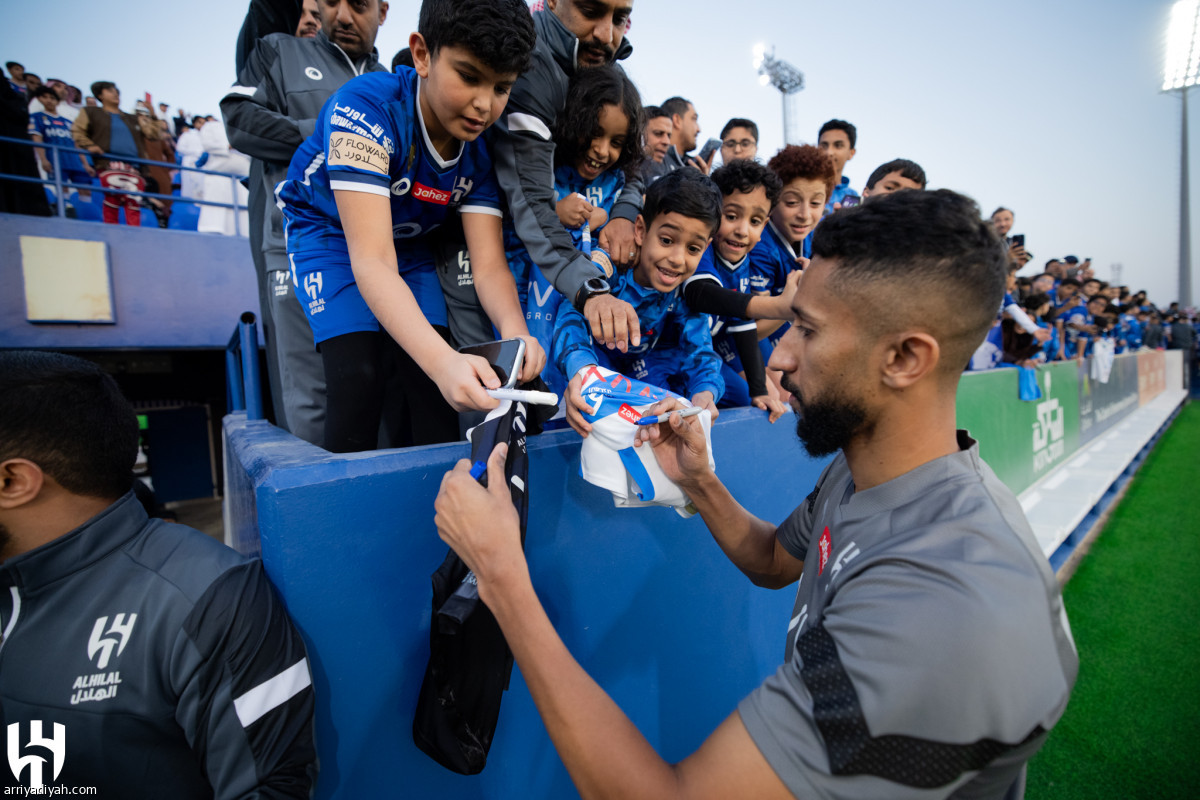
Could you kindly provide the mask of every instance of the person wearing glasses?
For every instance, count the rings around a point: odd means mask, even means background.
[[[742,118],[732,118],[723,127],[720,135],[721,143],[720,151],[723,164],[729,164],[732,160],[743,159],[755,160],[757,153],[757,145],[759,136],[757,124],[751,120]]]

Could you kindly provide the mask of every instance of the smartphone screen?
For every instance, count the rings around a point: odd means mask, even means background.
[[[703,161],[708,162],[715,151],[719,148],[721,143],[720,140],[714,138],[710,138],[701,149],[698,156]]]
[[[513,388],[516,384],[523,361],[526,342],[520,339],[507,339],[460,347],[459,352],[485,358],[492,367],[504,388]]]
[[[1025,238],[1024,234],[1016,234],[1011,237],[1013,245],[1017,246],[1024,247],[1025,243]]]

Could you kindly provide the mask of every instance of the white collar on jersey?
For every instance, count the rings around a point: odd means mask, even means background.
[[[419,125],[427,151],[440,171],[444,170],[457,164],[462,155],[466,142],[459,141],[459,152],[453,159],[444,160],[431,142],[424,119],[420,99],[420,94],[422,86],[422,79],[418,76],[417,83],[417,90],[416,105]]]
[[[789,241],[775,225],[773,221],[768,220],[768,224],[775,233],[779,241],[783,245],[794,260],[796,259],[797,255],[794,249]]]

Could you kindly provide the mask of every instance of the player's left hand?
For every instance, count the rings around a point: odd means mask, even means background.
[[[628,267],[635,263],[638,249],[634,239],[634,225],[631,221],[620,218],[611,218],[599,233],[598,245],[609,254],[611,259],[618,268]]]
[[[441,537],[475,574],[482,598],[487,602],[486,593],[501,576],[528,575],[527,567],[520,544],[519,517],[510,497],[504,467],[509,445],[501,442],[492,452],[487,462],[488,487],[483,487],[470,474],[471,462],[466,459],[460,460],[452,470],[444,475],[438,496],[435,500],[435,524]]]

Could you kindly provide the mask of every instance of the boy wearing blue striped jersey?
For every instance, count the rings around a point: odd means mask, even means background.
[[[809,145],[790,145],[781,149],[768,163],[784,185],[780,200],[773,209],[770,220],[761,240],[750,255],[753,270],[752,289],[756,294],[779,295],[785,292],[788,277],[793,271],[805,269],[811,254],[811,236],[824,214],[826,204],[834,188],[837,175],[833,159],[816,147]],[[759,339],[766,339],[761,345],[764,361],[769,361],[770,354],[790,325],[772,320],[760,320],[757,327]]]
[[[721,212],[720,192],[709,179],[692,170],[677,170],[659,179],[648,189],[642,211],[635,223],[635,241],[641,253],[635,268],[617,276],[612,289],[614,296],[631,304],[637,313],[642,335],[640,343],[623,353],[598,347],[586,318],[576,308],[561,308],[555,325],[552,356],[556,365],[569,379],[565,414],[570,425],[585,438],[592,428],[582,415],[591,410],[581,394],[582,374],[588,367],[599,365],[688,397],[694,405],[708,408],[716,418],[716,402],[724,391],[720,359],[713,350],[708,317],[689,308],[680,293],[683,284],[695,271],[718,226]]]
[[[484,359],[457,353],[449,343],[445,305],[426,236],[454,212],[460,214],[481,304],[502,337],[521,337],[527,342],[521,381],[535,378],[544,363],[544,350],[529,334],[503,251],[500,203],[489,153],[479,136],[502,112],[518,74],[529,66],[535,30],[522,0],[424,0],[417,31],[408,40],[416,67],[362,76],[349,81],[325,103],[314,132],[294,155],[287,179],[275,189],[284,216],[295,289],[311,325],[325,366],[329,394],[324,447],[334,452],[373,449],[384,410],[383,388],[390,371],[400,376],[408,416],[399,422],[401,443],[423,444],[457,438],[457,410],[494,408],[498,403],[484,389],[500,387],[499,380]]]
[[[779,199],[782,185],[776,174],[760,162],[744,159],[736,159],[714,171],[711,178],[722,193],[722,218],[712,243],[702,258],[695,274],[685,283],[684,298],[690,308],[710,315],[714,349],[721,358],[725,392],[720,402],[721,407],[755,406],[768,412],[772,423],[786,410],[777,393],[773,393],[765,378],[764,363],[758,342],[756,319],[791,319],[790,303],[801,272],[792,272],[792,289],[777,296],[756,296],[751,294],[752,267],[749,254],[759,243],[771,211]]]

